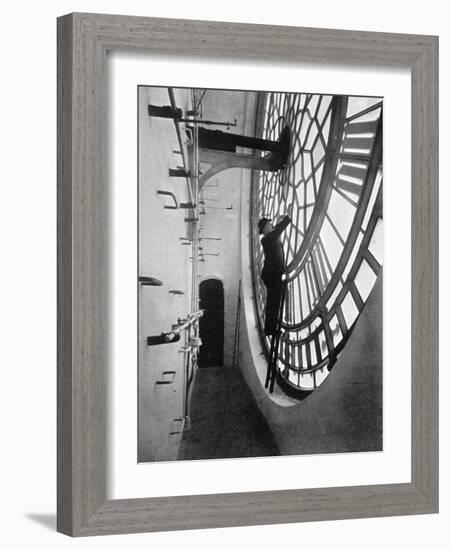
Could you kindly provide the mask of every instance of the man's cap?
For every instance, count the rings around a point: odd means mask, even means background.
[[[272,220],[265,217],[263,217],[263,219],[262,217],[258,223],[258,226],[259,234],[262,234],[265,224],[271,221]]]

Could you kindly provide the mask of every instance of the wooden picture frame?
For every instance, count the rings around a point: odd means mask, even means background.
[[[438,37],[426,36],[257,25],[75,13],[58,18],[58,483],[57,530],[75,536],[266,524],[428,513],[438,512]],[[188,51],[195,56],[229,56],[263,60],[298,61],[410,67],[412,87],[412,267],[412,312],[411,479],[410,483],[116,500],[106,500],[106,439],[107,308],[108,186],[106,167],[106,52],[113,49],[180,55]]]

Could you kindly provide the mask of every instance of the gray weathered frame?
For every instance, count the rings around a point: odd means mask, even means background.
[[[396,515],[434,513],[438,509],[438,37],[428,36],[348,31],[75,13],[58,18],[58,494],[57,529],[73,536],[281,523]],[[181,55],[246,57],[262,60],[296,61],[399,66],[410,68],[412,77],[412,419],[412,483],[137,499],[106,500],[106,432],[107,320],[108,188],[105,139],[106,117],[106,52],[113,49],[132,49],[141,52]]]

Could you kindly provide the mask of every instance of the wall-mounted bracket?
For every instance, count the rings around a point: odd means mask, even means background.
[[[165,205],[164,208],[167,209],[178,209],[178,204],[177,200],[175,196],[172,192],[160,190],[157,190],[157,194],[160,195],[168,196],[172,199],[174,204],[172,205]]]
[[[172,169],[174,168],[169,168],[169,176],[172,177],[190,177],[190,172],[185,170],[184,168],[180,168]]]
[[[164,332],[159,335],[151,336],[147,336],[147,345],[150,346],[174,343],[180,340],[181,337],[179,333],[170,332],[164,333]]]
[[[183,117],[183,112],[181,108],[177,108],[170,106],[159,106],[148,104],[148,115],[152,117],[165,118],[169,118],[175,120],[179,120]]]
[[[143,286],[160,286],[164,285],[162,281],[153,277],[140,276],[138,277],[139,283]]]

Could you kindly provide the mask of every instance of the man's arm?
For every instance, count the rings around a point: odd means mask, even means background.
[[[280,237],[282,233],[291,222],[291,219],[289,215],[286,215],[274,228],[270,233],[268,236],[272,238],[276,238]]]

